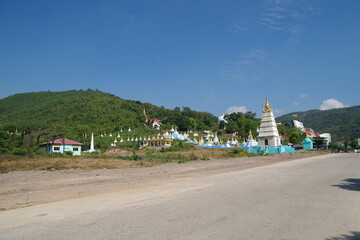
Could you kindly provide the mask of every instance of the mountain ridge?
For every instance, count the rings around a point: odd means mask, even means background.
[[[291,120],[297,120],[303,123],[305,127],[309,127],[320,133],[324,133],[328,132],[332,134],[333,141],[341,141],[342,139],[349,140],[354,139],[360,136],[360,106],[355,106],[349,107],[332,109],[328,110],[320,110],[314,109],[306,111],[289,113],[276,118],[277,122],[288,122]]]
[[[83,134],[89,135],[92,131],[97,134],[119,131],[123,129],[143,127],[145,122],[144,107],[149,118],[154,119],[161,119],[164,127],[170,128],[175,125],[180,130],[214,130],[218,128],[217,117],[208,112],[194,111],[187,107],[168,109],[139,101],[123,99],[113,94],[95,90],[90,89],[86,90],[72,90],[55,92],[49,91],[19,93],[0,99],[0,127],[12,131],[29,129],[35,131],[62,132],[67,136],[77,138]],[[306,111],[289,113],[276,118],[277,122],[287,122],[293,119],[303,122],[305,127],[309,127],[320,133],[331,132],[334,141],[339,141],[343,139],[350,140],[360,136],[360,106],[353,106],[339,109],[321,110],[314,109]]]
[[[196,130],[216,127],[217,122],[217,118],[210,113],[204,112],[194,111],[186,106],[181,110],[178,106],[172,110],[150,104],[132,100],[126,100],[112,94],[96,90],[89,89],[87,90],[73,90],[57,92],[46,91],[15,94],[0,100],[0,127],[15,128],[22,130],[26,128],[36,131],[63,132],[70,136],[93,132],[99,133],[118,131],[121,129],[136,128],[143,126],[145,121],[144,107],[149,118],[156,118],[161,119],[164,125],[173,125],[177,124],[178,130],[192,129]]]

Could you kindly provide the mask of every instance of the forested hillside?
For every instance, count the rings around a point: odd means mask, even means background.
[[[116,132],[130,128],[134,130],[139,129],[144,132],[145,117],[143,112],[145,108],[148,117],[162,119],[162,129],[169,129],[174,125],[181,131],[192,130],[196,131],[207,130],[218,130],[222,133],[232,133],[236,132],[243,137],[247,137],[250,129],[255,134],[260,122],[255,113],[234,113],[225,115],[225,119],[229,122],[226,126],[217,124],[217,117],[209,113],[194,111],[187,107],[168,109],[139,101],[125,100],[114,95],[96,90],[75,90],[60,92],[40,92],[16,94],[0,100],[0,130],[13,132],[17,129],[20,133],[25,130],[50,132],[55,133],[65,133],[65,137],[83,142],[86,135],[88,137],[93,132],[96,136],[105,133]],[[301,121],[306,127],[310,127],[321,133],[330,132],[334,141],[340,141],[343,137],[347,140],[351,140],[360,136],[360,105],[355,107],[336,109],[324,111],[315,110],[292,113],[277,118],[277,122],[285,122],[294,119]],[[303,136],[296,134],[296,129],[286,128],[282,126],[279,130],[284,139],[292,142],[301,141]],[[299,135],[298,139],[292,136]]]
[[[340,141],[344,138],[347,140],[351,140],[360,137],[360,106],[356,106],[352,107],[327,110],[323,111],[319,110],[313,110],[302,112],[297,112],[291,113],[281,116],[277,118],[277,122],[287,122],[293,119],[303,122],[305,127],[309,127],[320,133],[331,133],[333,142]]]
[[[75,90],[60,92],[40,92],[16,94],[0,100],[0,128],[12,131],[29,129],[35,131],[62,132],[68,137],[76,138],[84,134],[91,134],[91,132],[98,134],[118,131],[129,128],[136,129],[144,126],[145,117],[143,113],[144,107],[149,118],[160,118],[165,127],[170,127],[175,124],[179,130],[208,130],[217,127],[217,118],[210,113],[194,111],[187,107],[177,108],[170,110],[163,107],[158,107],[149,103],[143,103],[139,101],[125,100],[111,94],[89,89],[90,90]]]

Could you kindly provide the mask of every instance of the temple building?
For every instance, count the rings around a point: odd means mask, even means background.
[[[281,140],[278,131],[275,119],[273,113],[272,109],[268,101],[268,97],[266,97],[266,102],[265,106],[262,110],[262,115],[259,132],[258,139],[259,146],[261,146],[263,150],[266,146],[280,146],[281,144]]]

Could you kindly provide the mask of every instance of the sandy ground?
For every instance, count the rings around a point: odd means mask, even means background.
[[[164,184],[170,181],[180,181],[185,178],[194,178],[206,175],[239,170],[288,161],[324,154],[323,152],[314,151],[310,152],[302,152],[295,154],[281,154],[269,156],[255,157],[248,157],[214,160],[189,162],[182,164],[173,163],[158,165],[151,167],[120,169],[103,169],[87,171],[83,170],[40,171],[14,172],[0,174],[0,209],[3,210],[13,209],[62,200],[78,198],[106,193],[116,192],[136,188],[145,188],[149,186]]]

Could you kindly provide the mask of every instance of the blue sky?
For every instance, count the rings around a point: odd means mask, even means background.
[[[259,113],[268,95],[276,116],[291,112],[359,105],[360,79],[360,0],[258,0],[166,0],[120,1],[0,0],[0,99],[16,93],[43,91],[61,91],[75,89],[97,89],[114,94],[122,98],[136,100],[170,108],[187,106],[195,110],[207,111],[217,115],[233,111],[250,111]]]

